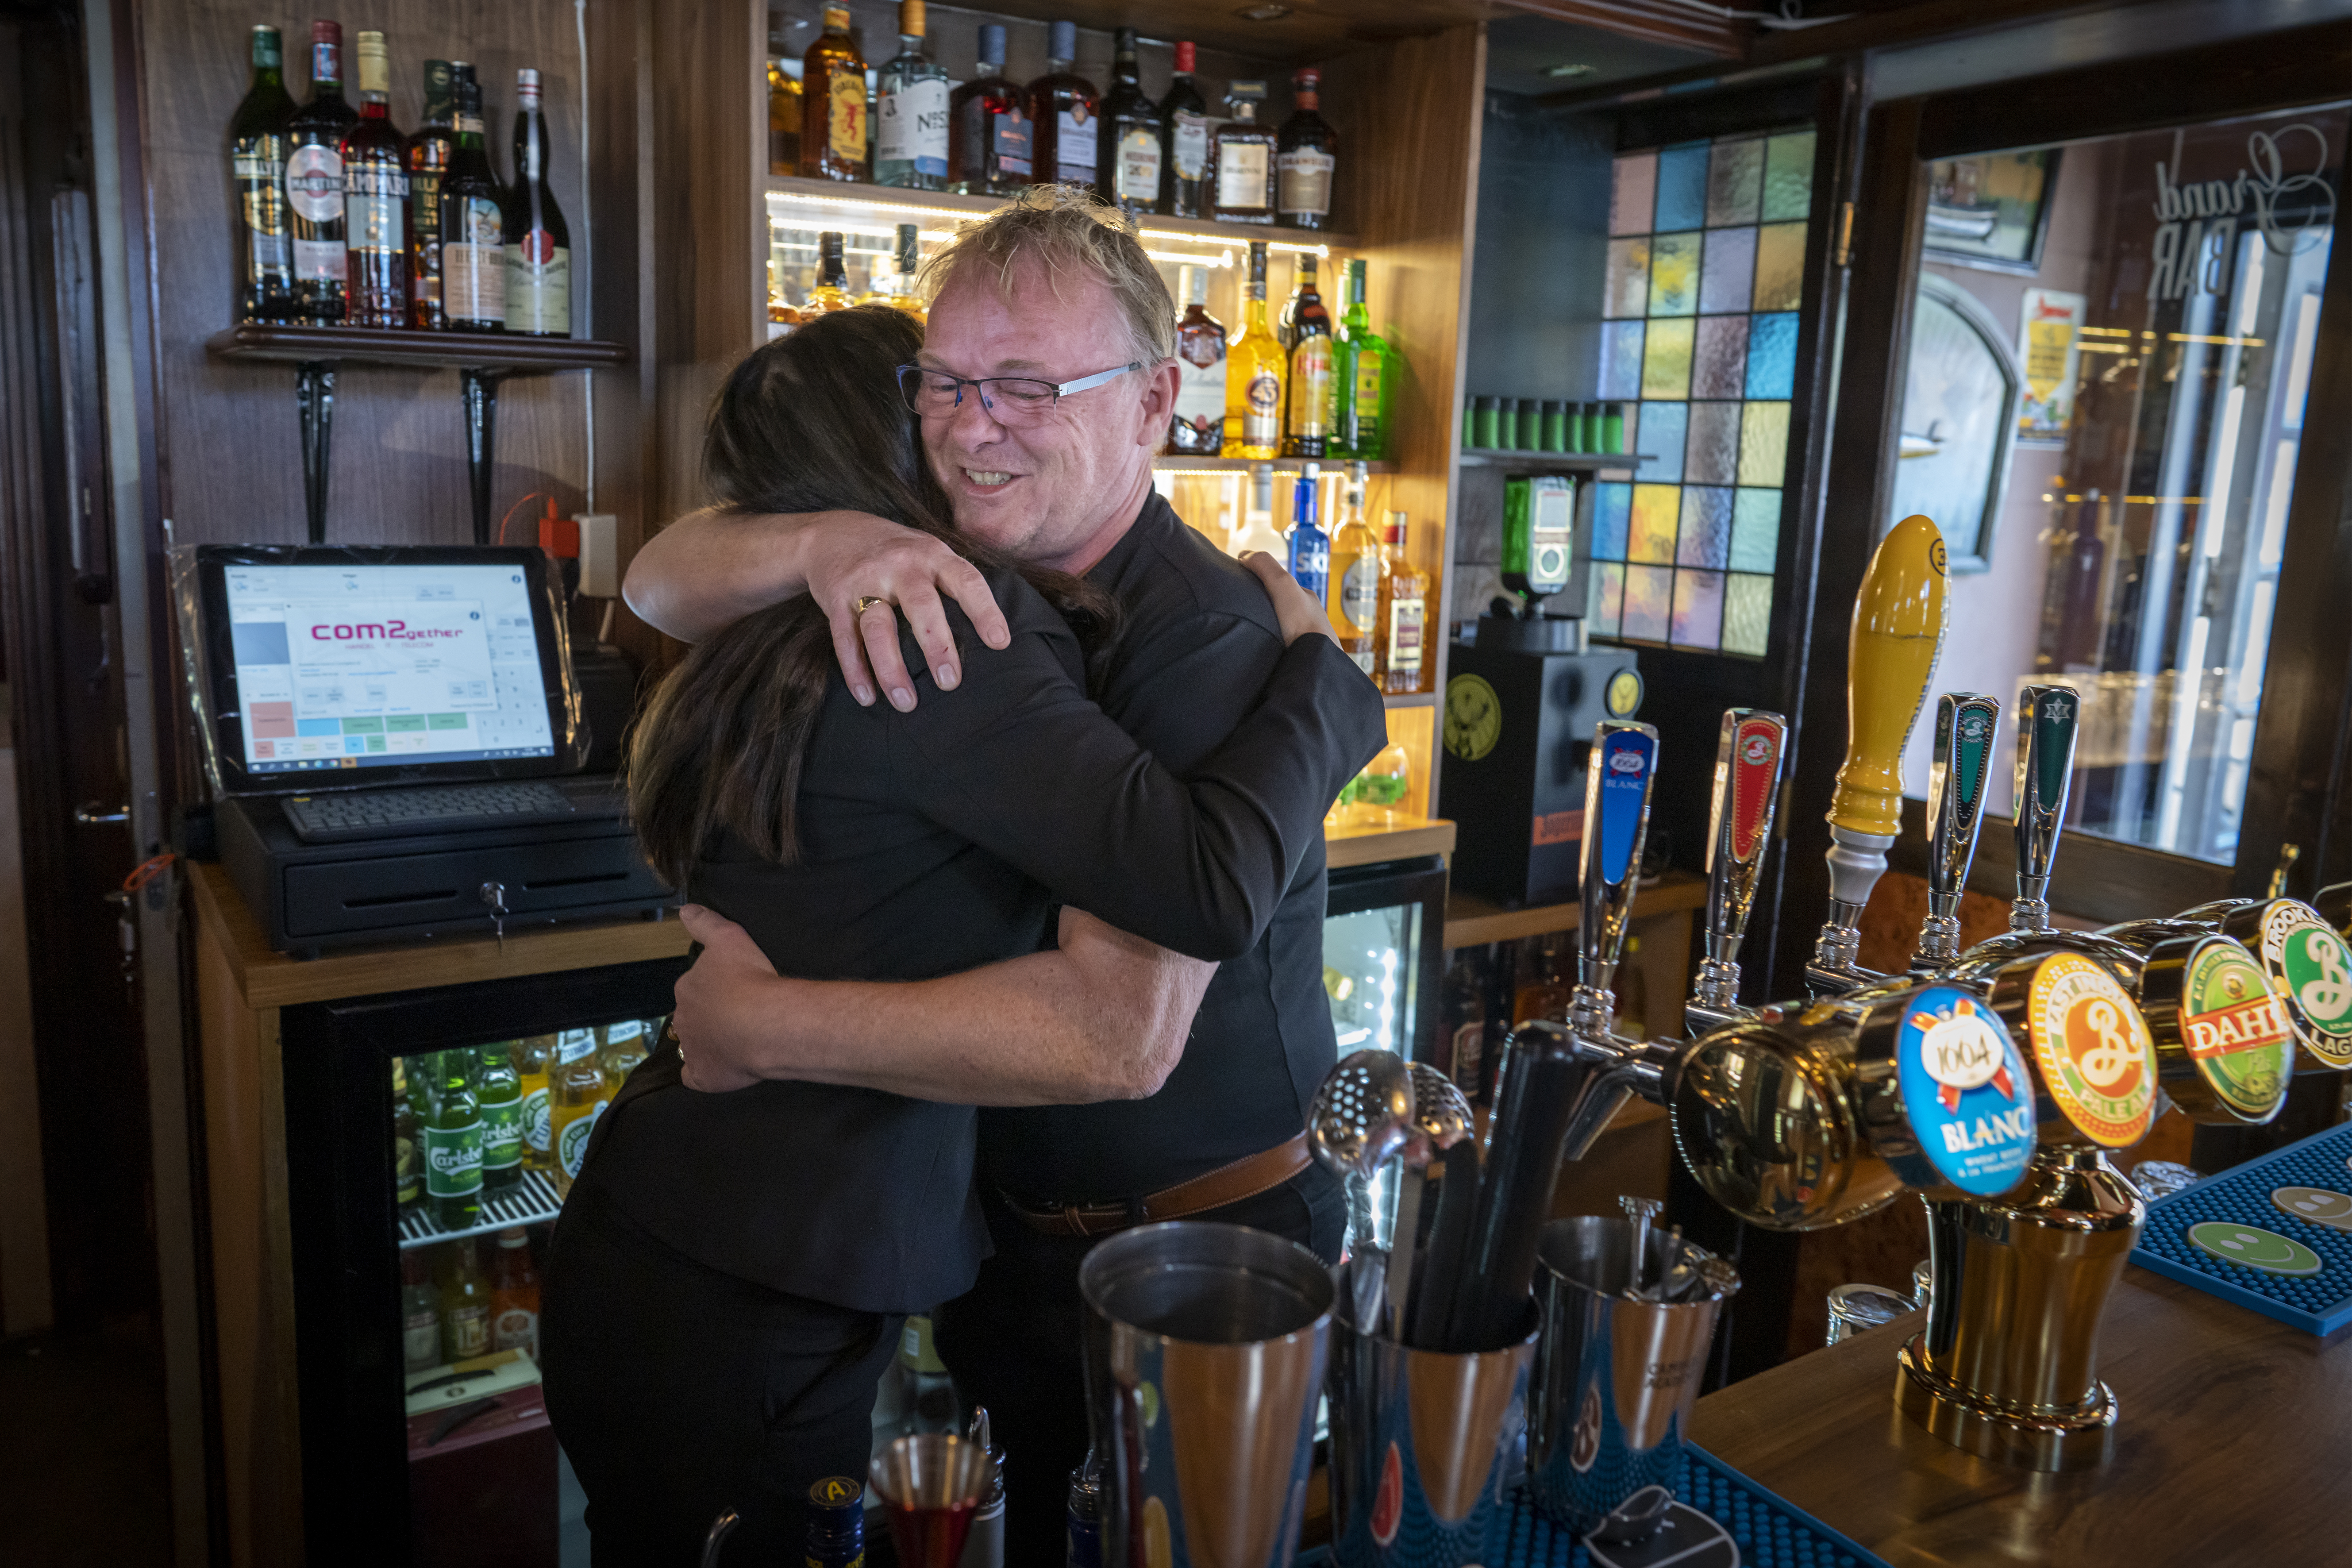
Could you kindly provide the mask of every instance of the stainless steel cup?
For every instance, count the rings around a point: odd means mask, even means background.
[[[1542,1316],[1530,1396],[1528,1450],[1530,1497],[1540,1512],[1578,1533],[1612,1541],[1642,1539],[1664,1521],[1664,1502],[1620,1513],[1621,1507],[1651,1487],[1670,1491],[1685,1427],[1698,1392],[1722,1297],[1702,1289],[1697,1299],[1672,1304],[1632,1299],[1633,1227],[1624,1219],[1586,1215],[1555,1221],[1544,1228],[1539,1254],[1538,1297]],[[1653,1228],[1648,1237],[1643,1280],[1661,1279],[1677,1257],[1703,1258],[1702,1251]]]
[[[1110,1568],[1284,1568],[1296,1554],[1335,1299],[1332,1274],[1308,1249],[1269,1234],[1237,1226],[1181,1221],[1135,1228],[1107,1239],[1087,1255],[1078,1280],[1087,1311],[1087,1371],[1094,1423],[1106,1463],[1105,1558]]]
[[[1462,1568],[1483,1561],[1487,1531],[1506,1485],[1516,1477],[1515,1457],[1535,1342],[1535,1311],[1530,1304],[1519,1342],[1485,1353],[1452,1354],[1410,1348],[1381,1334],[1359,1332],[1347,1306],[1353,1296],[1343,1287],[1339,1321],[1335,1325],[1328,1383],[1331,1436],[1330,1480],[1335,1561],[1343,1568]]]

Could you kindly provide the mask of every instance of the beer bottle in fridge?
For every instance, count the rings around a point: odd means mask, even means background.
[[[404,1371],[412,1374],[431,1370],[441,1363],[440,1296],[433,1279],[425,1248],[410,1247],[400,1253],[402,1278],[400,1299],[402,1319]]]
[[[606,1026],[604,1032],[604,1041],[601,1062],[606,1084],[612,1092],[617,1092],[629,1075],[648,1056],[654,1039],[642,1020],[628,1019],[617,1021]]]
[[[451,1363],[486,1354],[492,1349],[490,1288],[481,1270],[475,1238],[467,1237],[447,1245],[440,1282],[443,1357]]]
[[[501,1042],[475,1053],[479,1061],[478,1091],[483,1125],[483,1178],[485,1192],[506,1191],[521,1183],[524,1110],[520,1075],[514,1066],[511,1042]]]
[[[490,1331],[492,1350],[521,1350],[535,1360],[539,1357],[540,1285],[527,1234],[520,1226],[499,1231],[490,1273]]]
[[[551,1073],[551,1132],[555,1165],[552,1178],[560,1196],[567,1194],[581,1168],[594,1121],[609,1102],[609,1092],[599,1058],[597,1031],[592,1027],[562,1031],[557,1037],[556,1062]]]
[[[438,1087],[423,1129],[426,1199],[433,1219],[444,1231],[461,1232],[479,1225],[483,1174],[483,1119],[472,1051],[446,1050],[425,1058]]]
[[[396,1207],[403,1215],[413,1210],[424,1196],[423,1158],[419,1126],[402,1058],[394,1058],[392,1064],[392,1085],[395,1143]]]
[[[538,1035],[515,1041],[512,1049],[522,1098],[523,1160],[524,1169],[545,1172],[552,1168],[550,1119],[550,1068],[556,1037],[551,1035]]]

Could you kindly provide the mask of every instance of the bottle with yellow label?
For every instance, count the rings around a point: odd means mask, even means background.
[[[648,1056],[654,1038],[642,1020],[624,1019],[605,1026],[601,1064],[607,1084],[616,1093],[630,1074]]]
[[[1250,243],[1249,269],[1244,286],[1244,331],[1228,343],[1226,359],[1226,408],[1224,439],[1227,454],[1252,459],[1270,459],[1280,455],[1284,388],[1288,368],[1287,356],[1269,324],[1266,293],[1267,248],[1265,241]]]
[[[1297,258],[1300,281],[1296,302],[1295,337],[1289,353],[1289,380],[1286,407],[1283,454],[1295,458],[1318,458],[1325,456],[1332,437],[1337,412],[1337,354],[1332,323],[1317,287],[1317,257],[1304,253]]]
[[[1377,613],[1382,562],[1381,544],[1364,517],[1363,504],[1368,466],[1359,462],[1351,464],[1344,488],[1340,521],[1331,540],[1328,611],[1342,648],[1370,676],[1376,676]]]
[[[553,1035],[539,1035],[514,1041],[511,1054],[520,1080],[522,1099],[523,1164],[525,1170],[546,1172],[552,1168],[551,1128],[550,1071],[556,1038]]]
[[[799,173],[802,176],[861,183],[868,179],[869,131],[865,62],[849,33],[850,13],[846,5],[829,5],[824,7],[824,31],[804,56],[802,80],[803,115]]]
[[[552,1179],[560,1195],[567,1194],[582,1166],[594,1121],[610,1102],[610,1092],[599,1057],[599,1044],[595,1028],[565,1030],[557,1037],[556,1059],[550,1077],[550,1127],[555,1165]]]

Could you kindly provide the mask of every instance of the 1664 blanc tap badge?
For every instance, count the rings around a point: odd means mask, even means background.
[[[1906,1000],[1897,1039],[1898,1083],[1906,1114],[1934,1175],[1972,1195],[1991,1196],[2010,1190],[2022,1175],[2036,1142],[2036,1121],[2032,1085],[2022,1057],[2005,1028],[1983,1003],[1957,986],[1927,985]]]
[[[2260,932],[2260,955],[2270,982],[2286,1005],[2288,1017],[2302,1043],[2326,1066],[2339,1069],[2352,1068],[2352,949],[2306,905],[2294,900],[2278,900],[2268,908]]]
[[[2189,1054],[2213,1091],[2233,1110],[2255,1121],[2267,1120],[2285,1094],[2294,1040],[2286,1013],[2246,948],[2232,940],[2216,937],[2199,946],[2190,962],[2180,1010],[2180,1028]]]
[[[2029,1034],[2042,1078],[2062,1115],[2086,1137],[2110,1149],[2129,1147],[2146,1135],[2152,1121],[2158,1072],[2153,1041],[2137,1005],[2105,967],[2084,955],[2061,952],[2048,957],[2035,971],[2029,995]]]

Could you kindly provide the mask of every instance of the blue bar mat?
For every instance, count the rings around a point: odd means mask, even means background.
[[[2341,1225],[2352,1208],[2352,1124],[2332,1128],[2151,1204],[2133,1262],[2308,1332],[2325,1336],[2352,1323],[2352,1233],[2307,1216],[2323,1212]],[[2233,1247],[2273,1268],[2231,1260],[2223,1249]],[[2273,1194],[2287,1188],[2309,1190],[2282,1202]],[[2192,1229],[2207,1243],[2200,1247]]]
[[[1888,1568],[1883,1560],[1700,1449],[1687,1445],[1674,1484],[1676,1497],[1718,1524],[1738,1553],[1692,1542],[1678,1542],[1669,1552],[1677,1568],[1730,1568],[1735,1563],[1741,1568]],[[1514,1489],[1487,1539],[1484,1568],[1603,1568],[1582,1544],[1571,1542],[1568,1531],[1536,1513],[1523,1489]],[[1318,1548],[1296,1559],[1296,1568],[1331,1568],[1328,1548]]]

